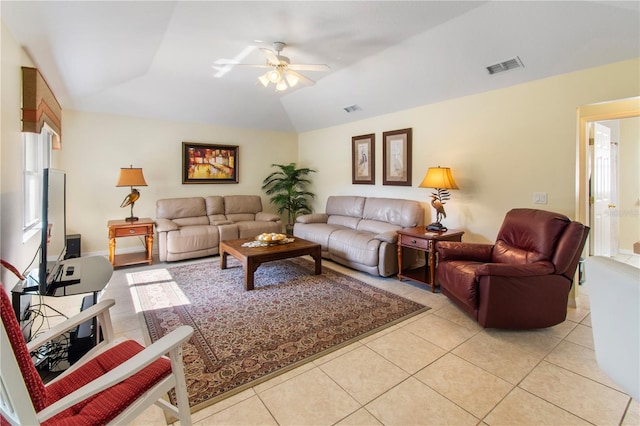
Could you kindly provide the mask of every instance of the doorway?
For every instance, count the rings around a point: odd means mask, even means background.
[[[640,97],[585,106],[578,108],[579,128],[579,157],[576,216],[578,220],[590,226],[591,230],[587,246],[587,254],[592,255],[615,256],[621,253],[633,254],[635,243],[640,241],[640,227],[638,217],[640,210],[640,151],[638,147],[640,135]]]

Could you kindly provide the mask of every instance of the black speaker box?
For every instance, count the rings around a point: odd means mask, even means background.
[[[71,235],[66,235],[66,253],[64,259],[76,258],[81,257],[81,234],[73,234]]]

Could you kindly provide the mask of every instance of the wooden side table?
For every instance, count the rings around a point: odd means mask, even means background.
[[[416,227],[412,228],[408,228],[397,231],[398,235],[398,263],[399,267],[398,280],[407,279],[430,286],[432,292],[435,292],[436,285],[436,267],[437,263],[435,246],[438,241],[461,241],[464,231],[450,230],[443,232],[428,231],[425,227]],[[424,252],[426,256],[426,265],[411,270],[403,271],[402,266],[403,247],[405,247]]]
[[[145,263],[152,264],[152,254],[154,227],[154,221],[149,218],[141,218],[133,223],[125,220],[114,220],[108,221],[109,237],[109,259],[114,268],[115,267]],[[133,236],[144,236],[146,250],[142,252],[130,253],[115,255],[116,245],[116,238],[127,237]]]

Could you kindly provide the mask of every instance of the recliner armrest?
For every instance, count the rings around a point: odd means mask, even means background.
[[[495,263],[487,263],[479,266],[475,271],[476,276],[488,275],[497,276],[517,276],[521,277],[550,275],[554,273],[555,269],[552,263],[547,261],[542,261],[529,264],[517,264]]]
[[[176,223],[169,219],[164,218],[160,218],[155,220],[156,227],[156,231],[159,232],[166,232],[179,229],[179,227]]]
[[[465,260],[481,262],[491,262],[494,244],[469,243],[463,242],[439,241],[436,244],[436,249],[439,261],[460,260]]]
[[[269,221],[276,222],[280,220],[281,219],[278,215],[271,213],[262,212],[258,212],[255,216],[255,220],[258,221]]]
[[[395,244],[397,243],[398,235],[396,231],[387,231],[389,232],[380,233],[376,235],[375,234],[375,238],[381,241],[386,242],[390,244]]]
[[[299,216],[296,218],[296,222],[299,223],[306,223],[304,224],[313,223],[327,223],[328,219],[328,215],[325,213],[311,213],[313,214],[308,214]]]

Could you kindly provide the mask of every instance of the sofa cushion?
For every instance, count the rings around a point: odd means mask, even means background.
[[[422,221],[423,210],[418,202],[410,200],[371,197],[366,199],[362,215],[362,218],[375,221],[384,222],[402,227],[414,227],[419,225]]]
[[[327,201],[325,214],[331,215],[335,215],[358,218],[359,219],[363,217],[364,206],[366,198],[357,196],[330,196]]]
[[[226,218],[231,221],[235,223],[245,221],[254,221],[255,219],[255,214],[251,213],[238,213],[234,214],[226,214]]]
[[[295,223],[294,228],[294,236],[317,243],[321,245],[321,250],[324,252],[328,251],[329,237],[334,231],[345,228],[341,226],[322,223],[313,223],[309,224],[305,223]]]
[[[253,216],[262,210],[262,205],[260,196],[252,195],[228,195],[224,197],[224,212],[228,219],[230,215],[241,213],[248,213],[252,214],[252,218],[246,220],[253,220]]]
[[[381,241],[375,238],[375,235],[369,232],[365,232],[346,229],[339,229],[330,234],[328,245],[329,251],[332,255],[368,266],[377,266],[379,262],[379,248]]]
[[[238,231],[238,238],[250,238],[265,232],[270,233],[274,232],[278,233],[282,232],[282,228],[280,223],[271,221],[243,221],[239,222],[234,223],[236,224]]]
[[[205,199],[206,213],[209,217],[210,223],[218,222],[226,220],[225,212],[224,199],[222,196],[207,196]]]
[[[198,217],[193,217],[177,218],[173,219],[173,222],[181,227],[189,226],[208,225],[210,222],[207,216],[196,216]]]
[[[280,216],[274,213],[258,212],[255,216],[255,220],[258,221],[271,221],[276,222],[281,220]]]
[[[378,221],[374,220],[370,220],[362,219],[357,225],[356,229],[360,231],[370,232],[376,234],[381,234],[389,232],[394,232],[398,230],[402,229],[402,227],[385,222]]]
[[[201,250],[205,250],[219,245],[219,235],[217,227],[208,225],[186,226],[178,230],[168,232],[166,245],[168,253],[183,253]]]
[[[327,220],[327,224],[343,227],[349,228],[355,230],[357,227],[361,219],[357,217],[344,216],[340,215],[330,215]]]
[[[182,198],[162,199],[157,201],[156,206],[156,217],[169,219],[184,218],[206,216],[205,200],[201,197],[189,197],[187,198]]]

